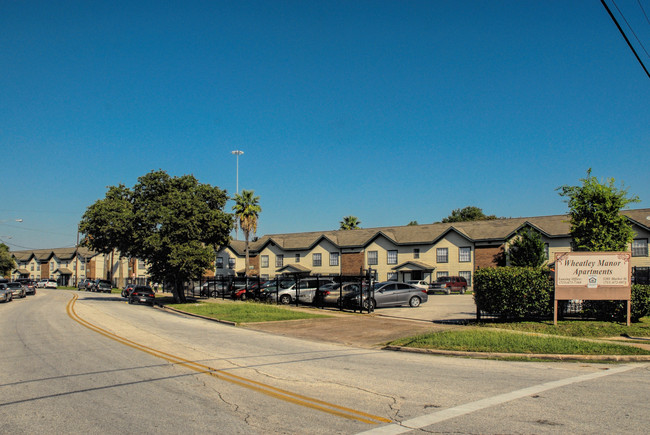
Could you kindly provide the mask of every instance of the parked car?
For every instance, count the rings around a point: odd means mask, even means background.
[[[41,279],[36,283],[36,287],[39,288],[45,288],[48,281],[48,279]]]
[[[56,280],[52,279],[48,279],[45,283],[45,288],[51,288],[56,289],[58,286],[58,284]]]
[[[33,280],[28,278],[20,278],[15,281],[20,283],[25,287],[26,293],[27,294],[35,295],[36,293],[35,284],[36,286],[36,281]]]
[[[409,284],[422,289],[427,290],[429,289],[429,285],[431,285],[425,281],[421,280],[408,280],[410,281],[405,281]]]
[[[312,304],[319,307],[328,306],[341,306],[341,298],[352,292],[358,292],[360,287],[359,282],[343,283],[344,284],[333,283],[327,284],[322,286],[317,290]]]
[[[295,280],[291,279],[274,279],[266,282],[260,289],[260,300],[271,302],[279,302],[285,304],[291,303],[293,299],[290,293],[285,292],[295,284]],[[295,296],[295,290],[293,290],[294,298]],[[283,298],[281,297],[286,294]]]
[[[13,297],[13,292],[9,289],[7,287],[6,283],[0,283],[0,301],[4,302],[8,302],[12,301]]]
[[[374,284],[374,297],[371,296],[369,292],[365,290],[362,292],[358,290],[351,292],[344,296],[341,304],[345,307],[363,307],[364,309],[371,308],[398,306],[407,304],[412,307],[417,307],[428,301],[427,291],[402,282],[387,281]],[[363,293],[363,298],[360,294]]]
[[[79,291],[80,290],[91,291],[91,289],[94,283],[94,281],[90,279],[83,279],[79,281],[77,286]]]
[[[26,290],[24,286],[20,283],[18,282],[10,282],[6,284],[6,288],[12,292],[12,298],[16,297],[21,298],[25,298],[26,296]]]
[[[152,288],[148,286],[135,286],[128,296],[128,304],[139,303],[144,303],[153,306],[155,298],[155,295]]]
[[[309,277],[301,279],[298,285],[297,290],[298,298],[299,302],[306,304],[312,304],[316,296],[318,289],[326,285],[332,284],[335,282],[329,278],[313,277]],[[294,292],[296,287],[294,285]]]
[[[102,292],[111,293],[112,289],[112,284],[109,280],[96,279],[91,287],[91,291],[98,292]]]
[[[464,294],[467,289],[468,284],[465,278],[460,276],[446,276],[440,278],[429,286],[428,293],[431,294],[437,291],[441,291],[449,294],[453,291],[457,291]]]

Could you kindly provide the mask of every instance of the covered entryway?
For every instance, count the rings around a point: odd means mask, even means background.
[[[435,267],[422,262],[410,260],[394,267],[391,269],[397,272],[398,276],[398,281],[403,282],[411,280],[423,280],[431,283],[433,274]]]

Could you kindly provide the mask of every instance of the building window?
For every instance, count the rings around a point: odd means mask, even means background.
[[[637,239],[632,241],[632,257],[648,257],[648,239]]]
[[[377,265],[378,263],[378,251],[368,251],[368,265]]]
[[[322,254],[320,253],[315,253],[312,255],[313,261],[313,267],[320,267],[322,264]]]
[[[438,271],[436,275],[437,279],[441,279],[440,278],[449,276],[449,273],[445,271]]]
[[[34,264],[31,264],[30,266],[30,270],[33,271],[34,271]]]
[[[339,253],[337,252],[332,252],[328,255],[330,255],[329,260],[329,265],[332,266],[339,266]]]
[[[85,268],[85,262],[81,262],[80,265],[80,270],[82,270],[82,272]]]
[[[138,269],[141,270],[145,270],[146,268],[146,264],[145,262],[141,260],[137,260],[138,265]],[[223,265],[223,259],[222,261],[222,267]]]
[[[52,262],[50,262],[50,269],[53,270],[55,269],[55,264],[52,260]]]
[[[278,254],[280,255],[276,255],[276,260],[275,262],[276,268],[280,268],[283,267],[284,257],[282,254]]]
[[[397,279],[397,273],[395,272],[391,272],[387,273],[387,280],[390,281],[396,281]]]
[[[218,269],[222,269],[224,266],[224,262],[223,257],[217,257],[216,260],[216,268]]]
[[[437,248],[437,262],[440,263],[448,263],[448,248]]]
[[[41,270],[41,266],[40,263],[37,263],[36,267],[37,265],[37,271],[40,271]]]
[[[414,248],[413,253],[414,259],[419,259],[420,257],[420,249],[418,248]]]
[[[269,280],[269,275],[267,274],[261,274],[260,277],[260,279],[264,281]]]
[[[261,258],[261,268],[268,268],[269,266],[269,256],[267,255],[262,255]]]
[[[550,256],[549,245],[550,244],[546,243],[544,245],[544,252],[545,258],[548,262]]]
[[[235,268],[236,260],[234,257],[229,257],[228,261],[228,265],[230,269],[234,269]]]
[[[301,257],[302,256],[298,253],[296,254],[295,255],[295,261],[296,263],[300,263]]]
[[[471,247],[460,247],[459,250],[459,262],[470,262],[471,260]]]
[[[387,253],[387,264],[391,265],[396,264],[397,264],[398,254],[397,250],[388,250]]]
[[[471,280],[472,272],[470,271],[460,271],[459,274],[459,276],[465,278],[466,282],[467,280],[467,285],[469,286],[473,285],[471,284]]]

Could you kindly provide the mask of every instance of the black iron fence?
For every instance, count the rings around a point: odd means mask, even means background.
[[[372,305],[367,302],[373,298],[374,273],[370,270],[364,274],[351,276],[346,275],[315,276],[300,274],[283,274],[271,279],[265,280],[258,277],[241,277],[227,276],[207,277],[185,283],[185,296],[193,298],[217,298],[239,300],[250,300],[285,305],[291,304],[300,305],[309,305],[324,308],[328,307],[342,309],[372,311]]]
[[[632,267],[632,283],[635,284],[650,285],[650,267]]]

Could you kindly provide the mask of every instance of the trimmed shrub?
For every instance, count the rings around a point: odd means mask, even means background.
[[[538,318],[547,317],[553,313],[553,284],[547,269],[523,267],[478,268],[474,276],[474,297],[476,305],[481,312],[488,313],[506,319]]]
[[[625,321],[627,313],[626,301],[584,301],[583,306],[583,316],[589,318],[595,318],[601,320],[606,320]],[[650,285],[644,285],[636,284],[632,286],[631,297],[631,322],[638,322],[640,318],[650,315]]]

